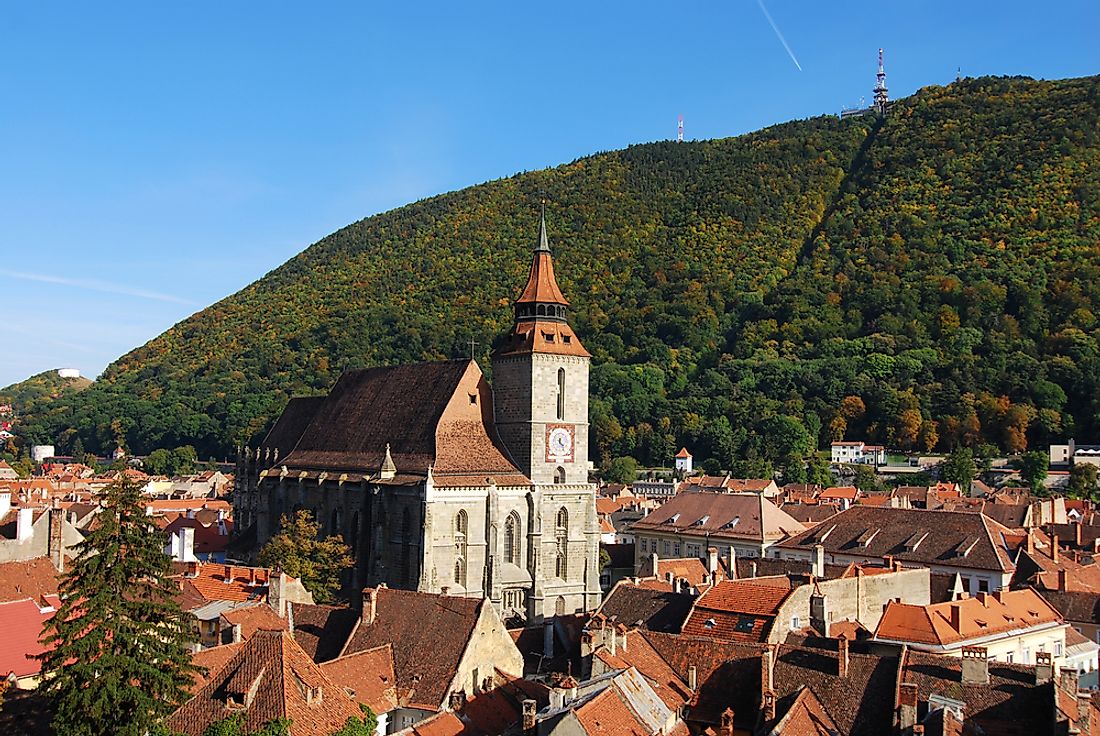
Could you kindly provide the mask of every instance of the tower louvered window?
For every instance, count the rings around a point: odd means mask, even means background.
[[[568,511],[563,507],[557,512],[555,531],[556,554],[555,559],[555,576],[565,581],[568,576]]]

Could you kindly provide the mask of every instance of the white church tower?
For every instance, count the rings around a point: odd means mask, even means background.
[[[534,586],[531,610],[534,618],[595,608],[599,602],[599,530],[595,510],[595,488],[588,480],[588,397],[590,356],[567,321],[568,302],[556,282],[543,212],[528,279],[514,306],[514,324],[492,354],[495,428],[518,467],[532,482],[533,517],[529,544],[533,552]]]

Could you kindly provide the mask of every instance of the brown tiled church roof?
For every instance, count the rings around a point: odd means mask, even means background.
[[[293,451],[278,463],[290,469],[370,473],[381,469],[388,444],[399,475],[425,475],[431,465],[438,485],[483,484],[488,477],[501,485],[524,485],[529,483],[508,457],[492,423],[492,393],[474,360],[457,360],[356,370],[344,373],[316,411]]]
[[[311,396],[307,397],[292,397],[286,407],[262,442],[260,447],[279,450],[279,457],[283,458],[296,446],[318,410],[324,401],[325,396]]]

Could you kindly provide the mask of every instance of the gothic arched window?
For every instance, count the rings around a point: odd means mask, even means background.
[[[505,562],[518,565],[520,564],[520,520],[517,513],[514,511],[507,516],[504,527],[504,558]]]
[[[332,510],[329,534],[331,536],[342,534],[341,523],[342,522],[341,509],[337,507]]]
[[[563,580],[567,579],[568,575],[568,511],[563,507],[557,512],[555,530],[555,576]]]
[[[564,467],[559,466],[555,469],[554,476],[554,484],[564,484],[566,480],[565,471]]]
[[[454,580],[456,584],[465,588],[466,584],[466,570],[468,523],[468,517],[465,510],[459,510],[455,517],[454,530],[455,563]]]
[[[413,555],[414,543],[412,531],[412,524],[411,515],[407,507],[402,513],[401,536],[404,552],[401,562],[401,579],[406,586],[411,586],[413,583]]]
[[[559,368],[557,375],[557,420],[564,420],[565,408],[566,373],[564,368]]]

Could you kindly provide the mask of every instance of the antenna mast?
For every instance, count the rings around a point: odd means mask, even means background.
[[[678,143],[682,143],[684,139],[684,126],[683,115],[678,115],[677,141]]]
[[[886,85],[886,74],[884,69],[883,50],[881,47],[878,53],[878,68],[876,76],[876,83],[874,89],[873,105],[879,117],[885,117],[889,103],[887,86]]]

